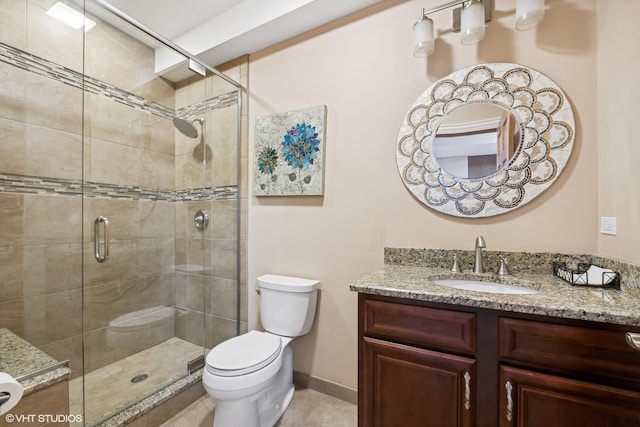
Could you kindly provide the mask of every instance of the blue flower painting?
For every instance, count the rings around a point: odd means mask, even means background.
[[[256,118],[254,177],[254,194],[259,196],[264,195],[278,196],[293,195],[322,195],[324,183],[324,139],[326,115],[326,106],[322,105],[313,107],[260,117]]]
[[[320,142],[314,127],[305,123],[298,123],[287,132],[282,143],[282,151],[286,162],[295,169],[300,169],[307,168],[312,165],[317,157],[317,152],[320,151],[319,146]]]

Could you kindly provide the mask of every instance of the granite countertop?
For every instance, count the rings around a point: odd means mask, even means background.
[[[59,365],[59,362],[21,338],[5,328],[0,328],[0,372],[4,372],[9,374],[20,381],[25,390],[25,395],[67,379],[70,378],[72,371],[67,367],[62,366],[47,370],[48,367],[53,367]],[[30,378],[22,379],[19,377],[30,376],[33,372],[43,371],[42,372]]]
[[[557,317],[627,325],[640,326],[640,289],[633,287],[623,287],[623,290],[601,288],[586,286],[574,286],[551,274],[538,271],[521,271],[502,277],[492,273],[474,274],[470,270],[459,273],[452,273],[449,268],[436,265],[400,265],[395,262],[385,264],[383,268],[366,275],[350,285],[352,291],[363,293],[441,303]],[[433,283],[439,279],[477,279],[521,286],[539,291],[539,293],[523,295],[490,293],[455,289]],[[385,260],[393,259],[396,253],[385,252]],[[447,253],[445,257],[449,263],[451,253]]]

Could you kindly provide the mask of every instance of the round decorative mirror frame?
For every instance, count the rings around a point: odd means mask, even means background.
[[[407,114],[400,128],[396,148],[396,162],[403,183],[420,202],[431,208],[450,215],[467,218],[492,216],[507,212],[531,201],[551,185],[568,162],[575,138],[575,124],[572,109],[562,90],[546,76],[528,67],[511,63],[488,63],[459,70],[433,84],[418,98]],[[466,179],[455,177],[439,167],[432,150],[433,138],[440,124],[448,114],[462,106],[475,103],[492,103],[503,107],[519,120],[521,140],[508,164],[489,176],[479,179]]]

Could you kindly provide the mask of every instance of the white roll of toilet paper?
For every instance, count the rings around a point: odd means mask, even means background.
[[[0,372],[0,415],[7,413],[9,411],[16,406],[23,396],[24,390],[23,386],[12,376],[6,373]],[[5,401],[7,393],[9,395],[8,400]]]

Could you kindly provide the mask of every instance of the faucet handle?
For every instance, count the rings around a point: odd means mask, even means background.
[[[501,276],[508,275],[509,275],[507,259],[505,256],[501,255],[499,256],[500,260],[500,265],[497,274]]]
[[[450,271],[455,273],[460,272],[460,270],[458,264],[458,258],[457,254],[454,254],[453,257],[453,264]]]

